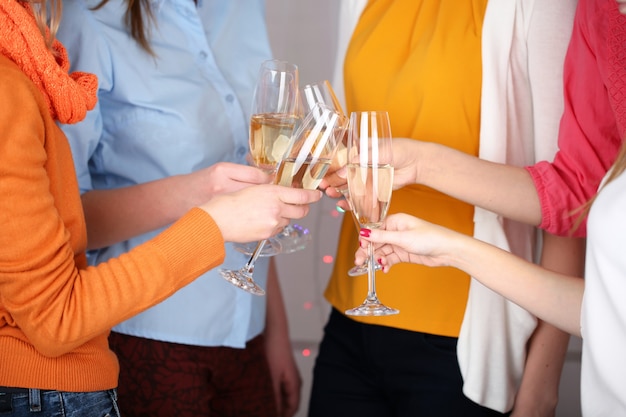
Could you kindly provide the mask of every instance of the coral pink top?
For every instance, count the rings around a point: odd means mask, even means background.
[[[542,209],[542,219],[541,228],[558,235],[569,235],[578,216],[569,212],[581,206],[595,194],[602,178],[614,161],[626,132],[626,32],[626,17],[620,14],[615,1],[594,0],[579,3],[570,45],[564,67],[565,106],[559,133],[559,150],[553,163],[543,161],[526,168],[531,175],[540,198]],[[573,236],[586,236],[586,224],[573,231]]]

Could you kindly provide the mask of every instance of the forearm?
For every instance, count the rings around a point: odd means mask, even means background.
[[[87,225],[88,249],[95,249],[123,241],[135,236],[163,227],[175,221],[193,206],[192,202],[185,201],[180,197],[187,194],[179,191],[184,185],[183,177],[175,176],[151,182],[124,188],[105,190],[93,190],[82,195],[82,202]]]
[[[553,416],[557,405],[559,384],[570,335],[541,320],[528,345],[528,355],[520,389],[516,400],[514,416],[521,415],[529,415],[530,410],[535,410],[542,416]],[[558,237],[544,232],[541,265],[550,270],[573,276],[582,276],[584,268],[584,240]]]
[[[560,379],[570,336],[569,334],[543,321],[540,321],[528,344],[528,353],[521,383],[515,402],[513,417],[535,415],[543,417],[551,417],[555,415],[555,411],[558,401],[558,395]]]
[[[266,352],[273,382],[276,401],[279,411],[278,415],[288,417],[295,415],[300,403],[301,378],[295,360],[289,336],[287,316],[278,280],[275,260],[271,258],[267,286],[267,311],[265,335],[266,347]]]
[[[547,270],[524,260],[501,249],[461,234],[455,234],[453,239],[446,249],[450,261],[445,263],[468,273],[490,288],[544,320],[571,334],[580,335],[580,314],[584,284],[582,279]]]
[[[416,182],[426,185],[465,202],[499,214],[507,218],[532,225],[538,225],[541,221],[541,209],[540,202],[531,177],[525,168],[490,162],[438,144],[423,142],[418,142],[416,153],[419,157]]]
[[[267,301],[266,328],[265,332],[268,339],[273,339],[277,337],[284,340],[288,340],[288,324],[286,311],[282,294],[278,279],[276,265],[274,259],[270,259],[267,284]]]

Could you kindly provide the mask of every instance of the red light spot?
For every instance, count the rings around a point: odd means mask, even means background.
[[[329,255],[325,255],[323,258],[323,262],[326,264],[331,264],[333,261],[333,256]]]
[[[308,357],[312,354],[311,353],[310,349],[303,349],[302,352],[302,356],[307,357]]]

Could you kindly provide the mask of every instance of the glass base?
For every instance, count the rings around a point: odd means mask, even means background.
[[[382,316],[398,314],[399,310],[386,306],[376,299],[370,300],[368,299],[359,306],[345,311],[345,315],[358,316]]]
[[[312,237],[308,230],[299,225],[295,224],[286,226],[279,234],[269,239],[263,248],[259,256],[263,257],[274,256],[278,254],[287,254],[302,250],[306,248]],[[248,243],[238,243],[234,244],[234,248],[241,253],[251,256],[258,242],[250,242]]]
[[[361,275],[365,275],[368,273],[368,269],[367,262],[362,265],[359,266],[355,266],[348,271],[348,275],[352,277],[361,276]],[[375,264],[375,271],[380,271],[382,270],[382,266],[380,264],[376,263]]]
[[[248,292],[254,295],[261,296],[265,295],[265,290],[262,288],[253,280],[252,275],[241,270],[235,271],[234,270],[220,269],[219,272],[223,278],[232,284],[243,290]]]
[[[308,244],[312,239],[312,237],[308,230],[297,224],[290,224],[283,229],[275,238],[279,243],[282,249],[280,253],[286,254],[295,252],[306,248]]]
[[[261,257],[265,257],[274,256],[278,254],[283,253],[282,245],[278,240],[274,238],[269,238],[266,242],[261,251],[259,255]],[[246,255],[251,256],[257,246],[259,242],[249,242],[245,243],[234,243],[233,246],[237,251]]]

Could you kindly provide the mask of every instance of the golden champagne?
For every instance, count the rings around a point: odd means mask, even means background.
[[[379,228],[386,216],[392,193],[394,171],[392,165],[371,166],[363,166],[351,163],[347,165],[347,177],[350,196],[350,200],[354,214],[360,225],[370,228]]]
[[[300,161],[293,158],[287,158],[279,165],[275,183],[277,184],[294,188],[312,189],[316,189],[326,173],[331,163],[330,159],[317,159],[314,161],[310,158]]]
[[[269,173],[273,173],[288,148],[294,129],[296,122],[296,117],[291,117],[284,114],[270,113],[264,114],[256,114],[252,116],[250,124],[250,134],[249,138],[251,155],[254,165],[264,170]]]

